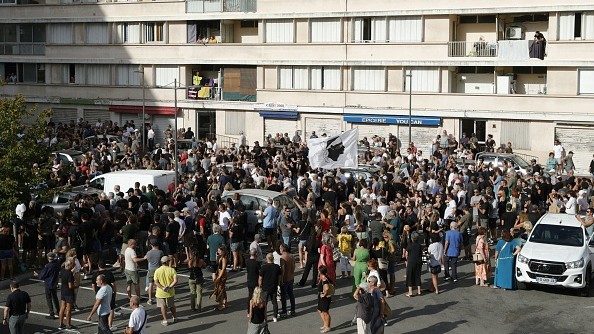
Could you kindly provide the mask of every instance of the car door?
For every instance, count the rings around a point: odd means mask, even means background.
[[[593,264],[592,267],[594,271],[594,234],[590,236],[587,235],[587,231],[586,233],[586,237],[588,237],[588,247],[590,262],[591,263]]]
[[[260,210],[258,200],[257,198],[250,195],[243,194],[240,198],[241,203],[243,204],[246,210],[247,217],[249,230],[253,230],[254,227],[258,224],[259,218],[259,214]]]

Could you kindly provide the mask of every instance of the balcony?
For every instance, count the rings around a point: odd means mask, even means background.
[[[498,46],[497,42],[475,41],[476,42],[460,41],[453,41],[448,43],[448,57],[498,57]]]
[[[199,13],[222,12],[257,12],[257,0],[186,0],[186,13]]]

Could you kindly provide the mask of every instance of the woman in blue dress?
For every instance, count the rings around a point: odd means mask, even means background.
[[[495,258],[496,264],[495,277],[493,288],[516,289],[516,281],[514,275],[514,270],[516,255],[521,251],[521,245],[518,239],[513,239],[509,230],[502,230],[502,240],[499,240],[496,246]]]

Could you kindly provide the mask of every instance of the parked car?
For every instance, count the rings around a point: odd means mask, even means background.
[[[97,191],[92,189],[88,189],[87,191],[83,192],[79,192],[71,191],[58,193],[53,196],[47,203],[42,203],[42,207],[48,206],[54,208],[54,214],[59,212],[63,212],[67,209],[71,207],[72,202],[74,201],[76,197],[82,194],[85,195],[90,195],[94,197],[98,197],[101,191]]]
[[[594,238],[588,234],[582,224],[574,215],[547,213],[537,222],[517,258],[515,274],[518,284],[518,288],[525,289],[532,285],[544,285],[574,289],[578,289],[581,296],[589,296],[591,284],[594,256]]]
[[[502,153],[482,152],[477,154],[476,159],[477,165],[482,158],[485,165],[491,164],[491,168],[498,167],[502,167],[504,161],[507,161],[510,166],[513,165],[514,169],[519,172],[524,176],[530,172],[530,164],[517,154]]]
[[[287,207],[291,209],[295,208],[295,204],[290,197],[282,193],[268,190],[254,189],[243,189],[241,190],[231,191],[225,194],[222,198],[223,202],[229,198],[233,198],[234,194],[238,193],[240,196],[240,201],[245,207],[248,219],[248,233],[264,235],[262,220],[262,208],[266,208],[268,199],[278,200],[280,201],[281,209]]]
[[[57,155],[61,158],[62,162],[63,163],[68,164],[72,164],[76,161],[77,162],[81,162],[84,155],[85,154],[81,151],[69,149],[65,149],[67,150],[63,150],[52,152],[53,155]]]

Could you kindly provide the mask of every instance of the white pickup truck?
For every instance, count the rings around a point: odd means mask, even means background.
[[[554,286],[579,290],[581,296],[589,296],[594,258],[594,239],[587,232],[574,215],[547,213],[537,222],[517,258],[515,272],[519,289],[525,289],[533,284]]]

